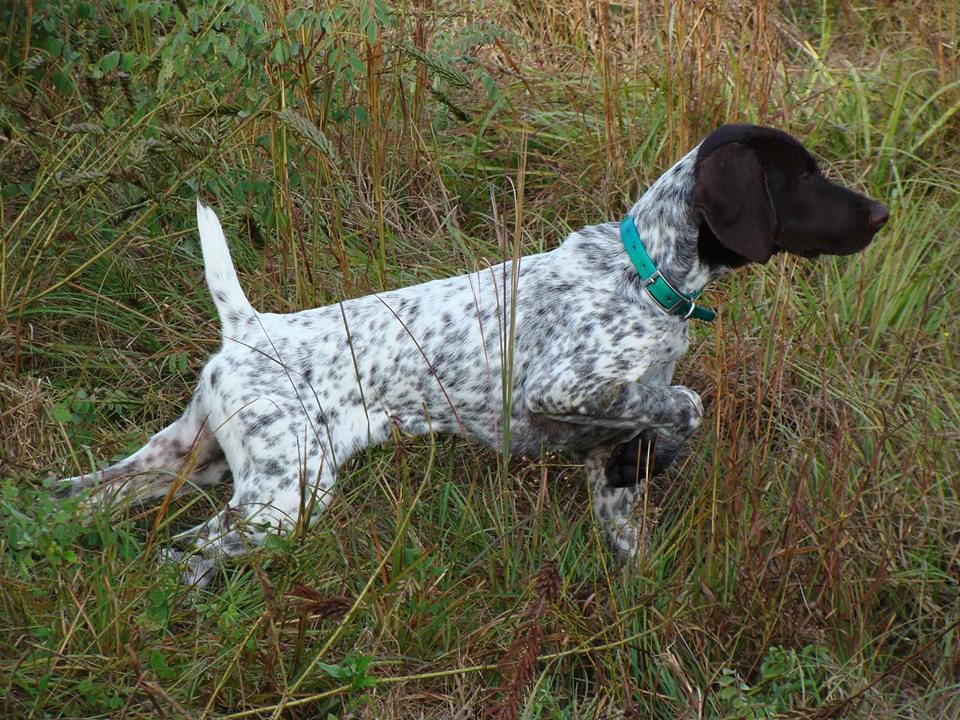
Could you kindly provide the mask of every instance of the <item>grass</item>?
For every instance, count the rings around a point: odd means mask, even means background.
[[[305,13],[280,2],[176,4],[37,0],[2,8],[0,116],[0,714],[11,717],[728,718],[808,717],[949,718],[960,715],[960,412],[955,289],[960,281],[960,62],[956,3],[638,3],[514,2],[324,5]],[[125,455],[179,412],[219,335],[203,279],[191,208],[198,192],[221,212],[245,289],[257,308],[284,311],[475,269],[487,261],[555,247],[570,228],[618,216],[653,179],[714,126],[727,121],[769,122],[801,136],[831,175],[890,204],[893,220],[863,255],[810,262],[785,257],[732,275],[709,292],[719,322],[693,328],[695,342],[677,376],[705,398],[708,417],[686,456],[651,493],[660,517],[648,558],[624,573],[613,568],[593,527],[581,468],[554,457],[510,461],[450,437],[408,438],[365,452],[343,474],[337,499],[312,530],[279,540],[234,567],[212,591],[190,599],[155,558],[168,536],[218,507],[223,497],[195,496],[164,509],[134,508],[88,516],[71,503],[55,503],[44,480]]]

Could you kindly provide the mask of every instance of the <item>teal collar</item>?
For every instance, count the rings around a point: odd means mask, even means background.
[[[653,299],[668,313],[686,320],[691,318],[711,322],[717,317],[713,311],[696,305],[694,300],[702,293],[698,292],[688,296],[676,290],[662,275],[644,248],[632,217],[628,215],[620,222],[620,231],[621,239],[629,257],[639,274],[644,287]]]

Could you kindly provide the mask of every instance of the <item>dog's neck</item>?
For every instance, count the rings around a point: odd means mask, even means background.
[[[698,293],[710,282],[725,273],[728,268],[717,265],[709,265],[701,259],[698,248],[701,219],[692,206],[693,174],[699,145],[657,179],[630,210],[645,249],[660,272],[676,289],[686,294]]]

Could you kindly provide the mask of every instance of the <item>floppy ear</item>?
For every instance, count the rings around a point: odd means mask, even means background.
[[[755,152],[741,143],[731,142],[715,150],[697,165],[693,195],[693,205],[722,245],[752,262],[766,263],[773,253],[776,224],[776,213],[765,182],[764,173]]]

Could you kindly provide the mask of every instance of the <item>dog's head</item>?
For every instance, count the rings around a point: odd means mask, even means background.
[[[796,139],[779,130],[751,125],[727,125],[716,130],[705,139],[698,150],[694,173],[693,205],[701,218],[698,252],[702,260],[712,266],[738,267],[748,262],[765,263],[776,252],[786,252],[806,257],[852,254],[865,248],[888,219],[888,211],[885,206],[825,178],[811,155]]]

